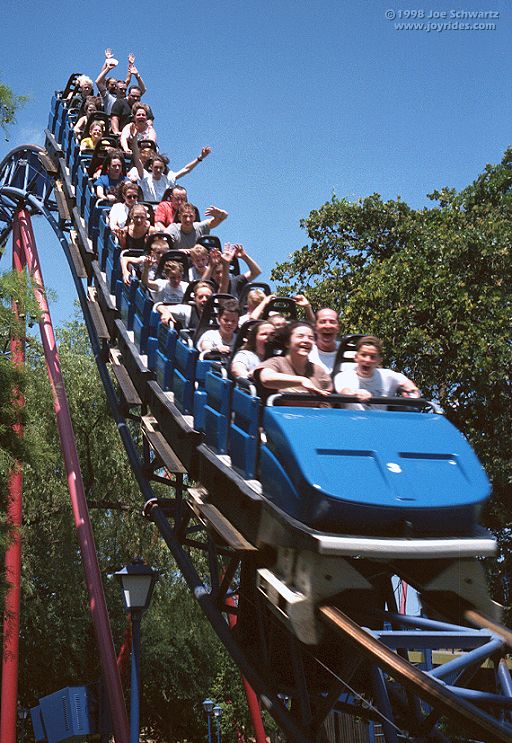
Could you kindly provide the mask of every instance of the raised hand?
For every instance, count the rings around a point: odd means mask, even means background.
[[[246,256],[246,252],[244,246],[241,244],[236,244],[233,246],[234,250],[234,255],[238,257],[243,258]]]
[[[236,246],[230,243],[224,243],[224,251],[220,258],[225,262],[230,263],[231,262],[236,253]]]
[[[299,306],[303,307],[307,307],[310,303],[306,296],[302,294],[298,294],[293,297],[293,301]]]
[[[209,261],[213,266],[218,265],[221,259],[222,255],[220,251],[216,248],[215,248],[210,251],[209,256]]]

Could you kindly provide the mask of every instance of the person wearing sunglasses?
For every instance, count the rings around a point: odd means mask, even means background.
[[[125,226],[130,208],[134,206],[139,201],[139,196],[138,187],[130,181],[126,181],[121,184],[119,191],[120,200],[112,206],[109,214],[108,221],[110,229],[114,231]]]

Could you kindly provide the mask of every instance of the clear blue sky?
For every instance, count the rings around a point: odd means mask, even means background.
[[[267,277],[273,264],[307,242],[298,221],[335,194],[352,200],[378,191],[386,199],[399,195],[414,208],[427,204],[426,194],[441,186],[464,187],[490,162],[498,162],[510,141],[512,110],[509,92],[512,5],[504,0],[424,3],[381,0],[263,0],[259,2],[190,0],[186,5],[165,2],[40,0],[25,3],[2,1],[2,45],[0,51],[0,79],[30,99],[10,133],[10,142],[0,142],[0,158],[14,145],[29,142],[42,144],[52,92],[63,87],[70,73],[78,71],[97,77],[107,45],[113,48],[124,75],[127,52],[132,51],[148,89],[144,100],[152,105],[159,144],[177,169],[198,154],[202,145],[211,144],[214,154],[182,181],[202,212],[210,203],[227,209],[231,215],[218,232],[220,239],[243,243],[261,264]],[[451,11],[491,11],[500,17],[479,22],[496,23],[496,30],[397,31],[399,11],[415,9],[427,16],[434,10],[446,12],[445,23],[474,21],[450,18]],[[71,312],[71,279],[60,263],[59,247],[45,229],[37,229],[46,281],[60,296],[53,310],[55,319],[62,323]],[[397,15],[394,21],[385,17],[391,9]]]

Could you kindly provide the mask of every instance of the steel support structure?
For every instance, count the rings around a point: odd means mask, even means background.
[[[241,671],[288,737],[296,743],[312,743],[320,733],[321,721],[330,708],[344,709],[343,697],[349,692],[360,702],[355,713],[386,723],[388,741],[401,739],[404,728],[426,739],[439,739],[439,732],[432,729],[441,713],[471,727],[482,739],[493,743],[511,740],[511,676],[505,660],[501,660],[505,643],[510,647],[509,631],[493,623],[489,631],[478,635],[470,629],[387,611],[380,617],[380,606],[394,607],[390,575],[387,587],[375,578],[375,588],[383,598],[367,626],[363,606],[352,616],[345,615],[338,606],[319,606],[318,617],[329,638],[323,648],[302,647],[297,641],[289,641],[287,630],[275,617],[267,602],[255,593],[253,560],[213,538],[204,519],[181,507],[182,482],[174,482],[176,498],[157,500],[150,484],[147,470],[128,428],[95,334],[84,289],[72,267],[67,241],[47,208],[40,204],[38,208],[53,226],[70,264],[98,368],[112,412],[146,505],[144,514],[155,523],[201,608]],[[432,673],[432,648],[463,648],[468,651],[465,664],[452,665],[454,677],[442,681],[415,664],[411,656],[420,648]],[[481,644],[486,638],[489,661],[495,664],[501,695],[465,688],[482,658]],[[229,584],[235,573],[237,560],[248,579],[242,582],[238,607],[234,607],[229,600]],[[202,550],[207,557],[211,575],[203,582],[189,553],[188,548]],[[95,283],[99,295],[103,291],[99,269],[84,237],[82,252],[96,269],[88,271],[89,281]],[[276,690],[289,685],[294,709],[291,714],[281,702]],[[238,612],[238,631],[234,637],[225,620]],[[69,219],[83,231],[82,216],[76,211]],[[230,557],[225,576],[221,578],[218,562]],[[500,715],[497,719],[486,712],[487,705],[500,707]],[[401,681],[403,693],[400,697],[395,694],[397,681]],[[375,630],[382,625],[381,619],[393,630]],[[33,198],[25,193],[26,202],[35,207]],[[62,158],[59,167],[63,175],[67,169]],[[17,188],[3,188],[0,192],[14,192]],[[423,709],[427,716],[422,720],[418,714]],[[443,632],[442,640],[436,639],[436,632]],[[69,187],[66,198],[72,199],[72,191]],[[150,461],[149,449],[142,457]]]
[[[127,743],[129,736],[128,722],[103,589],[95,547],[94,537],[88,511],[71,419],[50,312],[44,291],[44,283],[29,212],[22,207],[14,217],[15,234],[19,234],[21,247],[24,253],[27,266],[34,283],[34,293],[41,315],[39,322],[47,369],[52,391],[54,408],[71,500],[75,524],[77,530],[86,579],[90,611],[93,619],[106,689],[109,701],[116,743]],[[1,743],[12,743],[7,740]]]
[[[7,511],[7,523],[9,530],[9,543],[5,556],[5,579],[8,586],[5,599],[3,627],[2,679],[0,721],[0,743],[16,743],[19,652],[20,605],[21,591],[21,548],[22,504],[23,474],[22,463],[16,460],[9,477]],[[22,319],[23,315],[16,301],[12,301],[12,309],[16,322],[16,331],[10,342],[11,362],[15,368],[22,369],[25,362],[25,343]],[[23,251],[18,223],[15,221],[13,233],[13,270],[21,275],[25,267],[25,256]],[[20,390],[15,388],[12,392],[13,404],[20,414],[24,406],[24,398]],[[18,420],[12,428],[18,437],[23,437],[23,424]]]

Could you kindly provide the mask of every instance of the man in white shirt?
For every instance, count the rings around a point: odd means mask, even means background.
[[[339,344],[338,338],[339,328],[339,320],[338,315],[333,309],[323,308],[317,312],[314,326],[316,343],[309,355],[309,360],[314,363],[322,367],[330,373],[332,372]]]
[[[337,393],[345,395],[354,395],[361,403],[373,397],[394,397],[398,391],[403,397],[419,397],[419,391],[415,384],[404,375],[385,368],[379,368],[382,361],[382,342],[374,336],[365,336],[358,340],[354,368],[342,371],[335,376],[334,385]],[[364,405],[356,403],[346,405],[352,409],[364,409]],[[372,409],[382,409],[386,406],[372,406]]]

